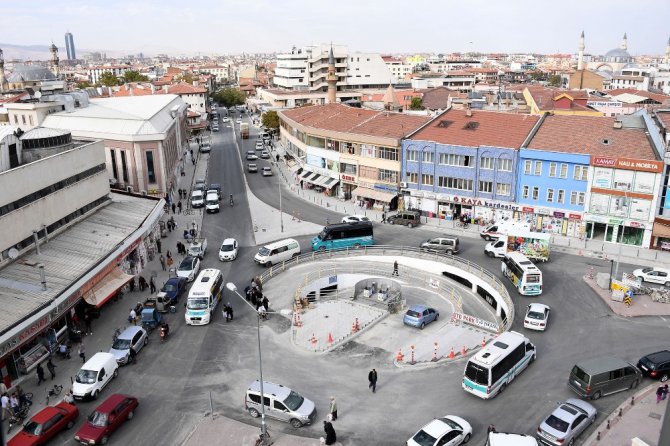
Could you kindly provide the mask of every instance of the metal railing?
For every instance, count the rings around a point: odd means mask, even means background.
[[[436,261],[452,266],[477,276],[493,288],[500,296],[509,308],[504,319],[497,318],[501,324],[501,331],[507,329],[514,319],[514,305],[506,288],[502,282],[489,271],[478,265],[465,259],[454,256],[427,251],[420,248],[377,245],[378,246],[366,246],[358,248],[346,248],[324,251],[316,251],[302,254],[282,263],[274,265],[260,275],[260,279],[262,283],[296,265],[309,262],[321,261],[341,257],[362,257],[372,255],[377,255],[413,258]],[[318,270],[319,277],[323,277],[328,268]],[[303,284],[309,283],[309,273],[308,273]],[[375,275],[380,275],[379,270],[372,269]],[[356,273],[366,273],[359,268]],[[440,284],[446,283],[444,280],[440,280]],[[390,274],[386,272],[385,276]]]

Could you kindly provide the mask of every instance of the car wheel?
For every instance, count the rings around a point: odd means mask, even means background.
[[[664,286],[666,287],[670,287],[670,281],[666,282],[665,282]]]
[[[639,384],[639,381],[636,379],[631,383],[630,388],[631,390],[637,388]]]
[[[263,265],[266,267],[270,267],[272,266],[272,262],[270,261],[267,262]]]
[[[114,370],[113,374],[113,378],[116,378],[118,375],[118,368]]]
[[[486,235],[488,236],[486,236],[483,238],[487,241],[491,241],[492,240],[490,236]]]
[[[408,222],[407,227],[411,229],[412,227],[413,229],[413,224],[411,223],[409,223]]]
[[[446,253],[448,255],[453,255],[453,251],[451,250],[446,250],[445,254]]]
[[[95,390],[92,395],[92,399],[96,400],[98,396],[99,392],[98,390]]]
[[[666,382],[670,376],[666,373],[662,375],[660,379],[661,382]]]
[[[146,338],[145,336],[144,345],[146,346],[148,344],[149,340],[148,335]]]
[[[249,414],[254,418],[258,418],[260,414],[259,413],[255,408],[250,408],[249,410]]]
[[[422,322],[420,326],[420,328],[422,331],[425,327],[425,322]]]
[[[104,445],[107,444],[109,437],[106,435],[102,437],[100,444]]]
[[[573,438],[569,441],[568,446],[573,446],[575,441],[575,439]]]
[[[486,255],[491,258],[492,258],[496,255],[492,252],[486,252]]]
[[[67,423],[66,428],[66,429],[70,429],[74,426],[74,422],[75,421],[71,420]]]
[[[598,400],[602,395],[600,391],[596,391],[591,397],[592,400]]]
[[[130,411],[127,416],[128,421],[129,420],[133,419],[134,415],[134,411]]]
[[[299,420],[294,418],[290,420],[290,423],[293,428],[298,428],[302,427],[302,422]]]
[[[395,221],[393,220],[388,220],[388,223],[392,225],[396,224],[395,223]]]
[[[439,317],[439,313],[436,313],[435,319],[433,320],[437,321]]]
[[[471,435],[470,434],[466,434],[464,438],[463,439],[461,444],[465,444],[468,443],[471,437]]]
[[[321,246],[318,248],[319,252],[324,252],[326,250],[325,246]]]
[[[503,393],[503,392],[506,388],[506,383],[503,383],[500,388],[499,392],[497,393],[499,394]]]

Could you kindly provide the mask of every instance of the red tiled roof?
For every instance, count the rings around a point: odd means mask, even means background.
[[[422,105],[427,109],[432,110],[445,109],[448,107],[449,97],[453,97],[458,95],[458,92],[443,86],[429,89],[419,90],[423,93],[422,100]]]
[[[670,130],[670,111],[664,111],[658,110],[656,113],[657,118],[662,121],[666,128],[666,130]]]
[[[529,149],[539,149],[557,152],[583,154],[594,156],[621,157],[652,160],[656,159],[655,153],[643,129],[637,128],[614,128],[615,117],[583,116],[547,115],[545,119],[528,145]],[[608,144],[603,143],[606,139]]]
[[[426,123],[431,119],[423,116],[406,115],[401,113],[381,112],[351,107],[340,104],[328,104],[304,107],[278,112],[286,117],[307,127],[324,130],[372,136],[394,138],[400,138],[410,133]]]
[[[139,84],[126,84],[121,86],[115,91],[113,91],[112,96],[115,97],[126,97],[131,96],[131,88],[132,90],[132,96],[140,96],[156,94],[164,94],[165,92],[160,88],[155,88],[155,92],[153,94],[150,86]]]
[[[184,94],[194,94],[205,93],[208,91],[204,88],[200,87],[196,87],[188,83],[184,82],[179,83],[168,87],[168,93],[173,94],[179,95]]]
[[[567,109],[575,111],[594,111],[590,108],[574,101],[581,99],[588,99],[588,93],[581,90],[565,90],[556,88],[537,86],[528,86],[526,88],[540,111],[565,110],[564,102],[557,103],[556,99],[563,97],[566,95],[573,99]]]
[[[538,116],[471,110],[471,116],[467,116],[466,111],[452,109],[435,118],[431,124],[425,127],[411,137],[412,140],[419,140],[432,141],[443,144],[457,145],[470,147],[485,146],[513,148],[519,148],[530,133],[533,127],[539,120]]]

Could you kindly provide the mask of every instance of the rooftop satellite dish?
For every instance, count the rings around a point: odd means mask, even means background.
[[[16,248],[11,248],[10,250],[9,248],[8,254],[11,260],[18,258],[19,252]]]
[[[42,94],[40,91],[36,91],[34,94],[34,97],[38,99],[41,98]]]

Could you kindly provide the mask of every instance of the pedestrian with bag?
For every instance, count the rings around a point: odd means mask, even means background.
[[[663,386],[659,386],[656,391],[656,401],[657,405],[663,398],[664,392],[664,388]]]
[[[85,348],[83,342],[79,345],[78,352],[78,354],[81,359],[84,364],[86,361]]]
[[[41,364],[42,363],[38,363],[36,370],[38,379],[38,383],[36,384],[40,385],[42,381],[45,381],[44,372],[44,370]]]
[[[133,323],[133,325],[136,325],[137,315],[137,314],[134,308],[131,308],[129,315],[128,320],[129,323]]]
[[[369,373],[368,376],[369,384],[369,388],[371,388],[373,393],[376,393],[376,387],[378,376],[376,371],[377,370],[373,368]]]
[[[50,357],[47,362],[47,369],[49,372],[51,376],[51,380],[53,380],[56,376],[55,370],[56,366],[52,363],[52,361]]]
[[[336,434],[331,422],[325,421],[324,422],[324,430],[326,434],[326,445],[332,445],[337,441],[336,438]]]
[[[338,415],[337,414],[337,405],[336,400],[334,396],[330,396],[330,405],[329,410],[330,420],[328,421],[333,421],[337,420]]]

